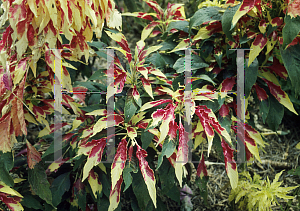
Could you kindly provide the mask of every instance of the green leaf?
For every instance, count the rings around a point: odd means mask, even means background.
[[[102,210],[108,210],[109,206],[110,203],[108,198],[104,196],[105,197],[98,197],[97,202],[97,207],[99,211]]]
[[[14,185],[14,182],[12,178],[9,173],[9,171],[13,168],[14,164],[13,157],[11,152],[4,153],[0,151],[0,180],[4,182],[7,185],[11,187],[15,186]]]
[[[102,184],[103,185],[102,190],[105,196],[106,195],[109,199],[110,194],[111,184],[110,180],[109,180],[107,175],[103,173],[102,173],[98,175],[100,176],[99,177]]]
[[[146,130],[142,131],[141,135],[142,147],[145,151],[146,150],[153,139],[154,138],[154,134],[153,134],[148,131],[144,131]]]
[[[137,110],[137,106],[134,100],[132,95],[129,95],[127,92],[127,96],[126,98],[124,111],[125,119],[125,123],[128,123],[130,119],[134,116]]]
[[[70,189],[70,172],[59,175],[57,178],[55,178],[51,186],[52,198],[53,205],[56,207],[59,203],[60,204],[63,194]]]
[[[127,165],[126,166],[123,170],[123,177],[125,185],[125,187],[123,191],[124,193],[127,190],[132,183],[132,179],[131,172],[133,171],[131,167]]]
[[[188,29],[189,23],[188,21],[174,21],[176,22],[172,22],[168,25],[167,30],[168,33],[171,29],[177,29],[185,32],[188,33]]]
[[[47,179],[47,176],[43,167],[42,162],[39,162],[39,163],[35,165],[34,169],[28,169],[28,180],[32,189],[34,193],[40,197],[41,199],[45,200],[48,204],[52,205],[52,196],[50,188],[50,185]]]
[[[176,202],[180,203],[180,192],[177,186],[177,185],[174,184],[173,186],[166,194],[168,197]]]
[[[152,203],[150,200],[151,200],[150,196],[148,192],[148,190],[142,175],[140,171],[137,172],[139,173],[133,174],[132,175],[133,178],[132,183],[132,188],[135,195],[137,199],[139,206],[141,210],[145,210],[149,201]]]
[[[196,178],[196,183],[199,188],[200,194],[204,200],[204,204],[207,205],[208,203],[207,199],[208,195],[207,187],[208,177],[204,177],[202,178]]]
[[[54,157],[54,141],[53,141],[45,152],[42,156],[42,160],[45,161],[48,159],[46,158],[52,159],[53,162]],[[64,152],[69,145],[68,143],[67,145],[65,141],[63,141],[62,146],[62,152]],[[53,156],[52,158],[48,158],[51,156],[49,155]],[[59,150],[58,148],[56,152]]]
[[[224,160],[223,148],[222,148],[220,136],[219,135],[215,135],[213,139],[213,146],[217,147],[216,148],[216,150],[218,154],[218,158],[222,160]]]
[[[165,41],[161,43],[162,47],[158,50],[162,51],[171,50],[175,48],[177,44],[175,42],[171,41]]]
[[[101,91],[94,86],[94,85],[98,85],[98,84],[91,81],[85,81],[87,82],[83,81],[76,81],[73,86],[75,87],[78,86],[82,86],[87,88],[89,92],[90,91],[96,91],[94,92],[99,91]],[[107,90],[102,90],[105,91]]]
[[[223,54],[217,55],[218,54],[214,54],[214,56],[220,68],[221,68],[221,66]]]
[[[282,30],[283,40],[283,49],[285,49],[296,37],[299,34],[300,30],[300,16],[295,16],[297,17],[293,18],[289,15],[286,15],[284,21],[285,21],[285,25]]]
[[[41,204],[34,196],[30,195],[23,195],[23,197],[21,203],[24,206],[28,208],[32,208],[36,210],[41,209],[43,209],[43,206]]]
[[[284,109],[283,105],[282,105],[278,102],[276,98],[271,95],[269,95],[270,107],[269,112],[267,118],[267,123],[271,130],[276,131],[277,131],[278,127],[281,122],[284,115]]]
[[[300,176],[300,167],[299,165],[296,169],[292,169],[288,171],[288,174],[299,176]]]
[[[175,182],[175,170],[173,166],[172,167],[170,163],[164,156],[163,161],[161,166],[158,170],[160,183],[161,183],[161,193],[166,195],[173,200],[178,202],[180,201],[179,192],[179,191]],[[175,186],[175,190],[174,188]]]
[[[100,41],[95,41],[91,42],[87,42],[89,46],[94,47],[98,49],[103,49],[103,52],[105,52],[104,49],[108,46],[106,44]]]
[[[202,68],[210,66],[204,62],[199,56],[192,54],[191,57],[191,70],[199,69]],[[185,57],[180,57],[175,63],[173,67],[176,71],[177,73],[181,73],[185,71]]]
[[[152,63],[155,67],[159,68],[163,68],[165,65],[165,61],[161,55],[160,55],[157,51],[154,55],[147,59],[147,61]]]
[[[268,115],[270,107],[270,101],[267,99],[260,102],[260,109],[259,109],[262,116],[263,123],[265,124],[266,119]]]
[[[231,7],[229,6],[224,13],[222,17],[222,28],[227,38],[232,41],[235,42],[235,41],[232,36],[232,28],[235,26],[232,26],[232,23],[233,17],[238,9],[239,9],[240,5],[241,4],[235,5],[237,6]]]
[[[96,105],[91,105],[84,107],[80,107],[80,109],[87,112],[87,113],[92,112],[92,111],[101,109],[105,108],[105,107],[98,104]]]
[[[210,7],[206,8],[202,8],[197,11],[190,19],[189,28],[189,32],[191,32],[192,27],[201,25],[202,24],[205,22],[210,21],[217,20],[221,20],[221,16],[222,17],[217,8],[218,7]]]
[[[284,65],[288,73],[290,79],[295,90],[295,92],[296,98],[300,92],[300,44],[298,44],[290,47],[285,50],[284,51],[281,47],[280,50]]]
[[[92,76],[87,80],[99,80],[99,79],[103,81],[106,81],[107,77],[104,72],[105,69],[100,69],[98,70],[92,74]]]
[[[217,84],[207,75],[203,74],[199,76],[198,76],[195,81],[199,79],[210,82],[211,83],[214,85]]]
[[[86,192],[84,189],[81,194],[78,194],[78,204],[81,209],[84,210],[86,209]]]
[[[252,87],[255,83],[257,79],[257,77],[259,65],[257,58],[256,57],[249,67],[246,65],[245,76],[245,98],[249,98],[248,97],[250,94]],[[246,64],[247,64],[249,59],[246,59]]]
[[[159,154],[158,159],[158,161],[156,169],[159,169],[160,165],[161,166],[163,159],[164,155],[165,157],[165,154],[168,159],[173,153],[176,147],[176,144],[171,140],[168,139],[164,141],[162,149],[161,154]]]
[[[173,80],[172,85],[174,90],[176,91],[179,87],[178,83],[182,85],[184,85],[184,82],[185,78],[184,74],[182,74],[178,76]]]

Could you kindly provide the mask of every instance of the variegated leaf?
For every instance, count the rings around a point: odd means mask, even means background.
[[[149,35],[150,35],[154,28],[160,24],[160,22],[154,21],[153,21],[145,27],[144,28],[141,35],[141,40],[143,40],[147,39]]]
[[[295,110],[292,103],[289,98],[287,94],[282,90],[280,86],[276,85],[272,82],[266,79],[263,79],[267,84],[269,88],[272,95],[283,105],[292,112],[298,115],[298,114]]]
[[[257,35],[255,39],[251,45],[251,50],[249,55],[248,68],[250,65],[263,49],[267,43],[268,39],[266,37],[265,38],[263,34],[258,34],[260,35]]]
[[[152,99],[154,99],[153,96],[152,92],[152,88],[149,80],[145,79],[146,78],[141,78],[143,86],[145,90]]]
[[[224,157],[225,164],[225,168],[228,176],[230,180],[230,182],[232,189],[236,188],[238,183],[238,177],[237,166],[234,159],[233,152],[234,150],[230,148],[228,144],[222,139],[221,145],[222,145]]]
[[[92,146],[92,148],[88,153],[88,158],[83,169],[83,174],[82,181],[84,181],[88,176],[90,171],[94,166],[98,165],[101,161],[103,152],[106,145],[106,138],[102,138],[98,140],[92,140],[92,141],[80,146],[80,148],[86,148],[84,147],[90,148],[88,147]]]
[[[215,134],[213,129],[227,140],[227,142],[231,143],[231,139],[228,133],[225,128],[223,128],[217,120],[216,116],[215,115],[211,109],[208,109],[206,105],[202,105],[197,107],[195,112],[196,114],[199,118],[205,132],[208,139],[208,158],[212,145],[213,138]]]
[[[92,169],[89,174],[88,179],[88,183],[89,181],[90,186],[95,197],[97,200],[98,194],[100,194],[102,191],[102,185],[99,179],[99,177],[97,173]]]
[[[123,177],[121,175],[120,179],[119,179],[114,187],[110,192],[110,198],[109,196],[110,204],[108,210],[108,211],[112,211],[116,209],[117,208],[120,201],[120,197],[121,187],[123,181]]]
[[[255,0],[244,0],[233,17],[232,21],[232,25],[231,29],[235,26],[239,19],[247,13],[254,8],[255,2]]]
[[[188,133],[185,130],[181,122],[179,124],[179,143],[178,150],[176,158],[175,167],[175,173],[180,185],[181,188],[182,186],[182,181],[183,167],[188,161],[188,146],[187,142],[189,141]]]
[[[173,101],[170,99],[160,99],[160,100],[149,102],[144,104],[140,110],[141,111],[143,111],[150,108],[166,103],[170,103]]]
[[[149,167],[148,163],[145,158],[146,156],[147,158],[147,152],[138,145],[137,146],[137,150],[136,155],[139,161],[139,166],[145,182],[150,196],[152,200],[155,207],[155,208],[157,207],[156,202],[156,188],[155,186],[156,182],[153,170]]]
[[[125,166],[125,164],[127,157],[127,143],[126,138],[123,138],[119,144],[114,159],[113,163],[111,166],[111,173],[112,189],[114,189],[122,174],[122,172]]]

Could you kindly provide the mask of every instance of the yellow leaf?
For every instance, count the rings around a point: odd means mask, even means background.
[[[99,110],[95,110],[91,112],[84,114],[87,115],[98,115],[102,116],[106,115],[107,111],[106,113],[106,109],[97,109]]]
[[[106,175],[107,173],[106,168],[103,163],[99,163],[98,166]]]
[[[18,41],[17,41],[15,45],[17,46],[17,56],[18,60],[20,59],[25,52],[28,46],[27,34],[28,33],[24,32],[22,38]]]
[[[260,76],[270,81],[279,86],[280,85],[278,81],[278,80],[274,74],[269,71],[267,71],[259,70],[259,76]]]
[[[19,178],[15,178],[14,181],[14,183],[19,183],[26,180],[26,179]]]
[[[53,25],[57,30],[58,28],[58,14],[56,5],[56,1],[54,0],[46,0],[45,3],[45,5],[49,12],[51,20],[52,20],[53,24]]]
[[[296,146],[297,149],[300,149],[300,141]]]
[[[201,39],[206,39],[210,37],[209,33],[211,32],[205,28],[207,27],[202,27],[198,32],[193,39],[193,42],[198,40]]]
[[[151,71],[151,74],[153,74],[157,76],[162,76],[160,77],[168,78],[158,69],[154,69],[156,70]]]
[[[50,132],[48,129],[48,128],[45,127],[44,129],[39,132],[38,138],[48,135]]]
[[[8,194],[13,196],[17,196],[23,198],[23,196],[19,193],[13,189],[11,188],[1,181],[0,180],[0,185],[4,187],[2,187],[0,188],[0,192]]]
[[[102,131],[103,129],[107,127],[107,124],[106,117],[103,117],[97,121],[93,128],[93,136],[97,133]]]
[[[88,158],[86,163],[85,164],[83,170],[82,182],[88,177],[89,173],[92,169],[95,166],[100,162],[96,161],[99,159],[97,158],[99,157],[95,156],[91,158]]]
[[[115,28],[119,30],[119,31],[123,30],[121,29],[122,25],[122,17],[118,10],[116,9],[114,9],[110,15],[110,17],[107,23],[108,27],[111,28]]]
[[[183,39],[171,52],[170,50],[170,53],[181,50],[184,50],[188,48],[190,44],[189,39],[188,37],[187,39]]]
[[[80,120],[75,119],[72,124],[72,128],[66,133],[69,133],[80,126],[83,122]]]
[[[143,56],[145,57],[152,53],[153,52],[154,52],[161,48],[163,46],[161,45],[159,46],[153,46],[149,47],[146,51],[146,54]]]
[[[69,72],[68,73],[67,69],[61,68],[62,74],[61,73],[62,78],[61,83],[62,81],[62,87],[65,88],[70,92],[74,91],[73,90],[73,88],[71,84],[72,84]],[[74,112],[76,113],[75,110]]]
[[[62,66],[63,66],[76,70],[78,69],[69,63],[67,62],[62,62]]]

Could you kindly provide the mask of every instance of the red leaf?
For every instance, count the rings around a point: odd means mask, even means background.
[[[274,73],[279,76],[286,80],[288,76],[288,74],[285,68],[282,64],[280,64],[279,60],[275,57],[273,57],[273,64],[271,66],[267,66],[267,68],[271,70],[272,73]]]
[[[219,110],[219,112],[220,116],[225,117],[229,114],[229,106],[225,104],[223,104]]]
[[[283,24],[283,18],[281,17],[276,17],[272,19],[271,24],[273,26],[279,26]]]
[[[177,136],[177,132],[178,128],[177,122],[173,120],[171,120],[169,124],[169,130],[168,135],[170,140],[174,140]]]
[[[28,167],[31,169],[33,169],[35,165],[41,161],[41,156],[34,146],[31,145],[30,142],[26,141],[27,149],[27,157]]]
[[[197,169],[197,173],[196,175],[201,178],[204,176],[208,176],[207,170],[206,167],[204,160],[204,156],[202,153],[202,157],[199,164],[198,165]]]
[[[10,112],[8,112],[0,118],[0,133],[1,135],[0,148],[3,153],[8,152],[10,152],[13,145],[12,146],[11,140],[10,129],[11,117]]]
[[[268,99],[268,95],[267,95],[265,90],[257,85],[256,83],[254,86],[254,87],[256,91],[258,99],[261,101]]]
[[[83,87],[73,87],[73,94],[80,99],[81,102],[84,102],[85,101],[86,93],[88,90],[87,88]]]
[[[236,84],[236,76],[234,76],[232,77],[226,78],[221,84],[221,92],[227,92],[232,90],[234,85]]]
[[[131,161],[133,153],[133,148],[132,144],[129,148],[128,152],[128,156],[129,162]]]
[[[10,73],[8,72],[9,73],[4,73],[2,78],[4,85],[4,87],[8,90],[12,91],[12,82]]]

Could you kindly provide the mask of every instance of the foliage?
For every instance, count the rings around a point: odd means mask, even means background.
[[[239,181],[239,183],[236,189],[232,189],[229,198],[229,202],[234,200],[235,204],[239,203],[239,209],[244,210],[246,209],[250,211],[259,209],[259,211],[266,210],[271,210],[271,205],[275,205],[278,204],[276,197],[287,199],[293,199],[293,196],[287,196],[288,192],[298,187],[299,186],[291,187],[279,187],[283,183],[278,181],[283,171],[279,172],[281,173],[276,174],[275,178],[271,184],[267,176],[267,180],[261,180],[261,178],[258,174],[254,173],[253,179],[248,172],[244,172],[239,175],[245,177]]]
[[[142,210],[166,209],[163,198],[180,203],[180,187],[184,187],[181,192],[187,189],[191,171],[188,164],[189,150],[193,149],[192,158],[197,160],[197,182],[203,198],[207,198],[206,184],[208,179],[203,150],[207,143],[208,158],[212,147],[216,147],[220,159],[224,159],[225,167],[233,192],[239,188],[238,167],[235,161],[236,148],[230,134],[241,135],[239,128],[244,128],[246,160],[256,159],[260,162],[259,152],[266,144],[252,122],[250,111],[254,105],[259,105],[262,118],[276,132],[284,114],[284,108],[297,114],[288,94],[282,89],[290,79],[292,86],[288,88],[297,96],[299,89],[299,58],[299,28],[295,27],[299,18],[298,1],[285,2],[253,0],[249,1],[205,2],[199,4],[199,9],[187,20],[183,4],[168,4],[165,10],[155,1],[144,0],[153,12],[144,13],[138,12],[122,14],[150,21],[141,33],[141,40],[136,43],[134,51],[130,49],[125,35],[121,33],[121,16],[112,0],[75,1],[55,0],[37,1],[30,0],[18,1],[1,1],[4,12],[1,21],[1,27],[8,19],[9,25],[3,34],[0,44],[0,82],[1,117],[0,166],[0,198],[11,210],[55,210],[121,210],[121,193],[129,200],[133,209]],[[231,51],[232,48],[253,48],[250,52],[245,51],[245,123],[240,120],[236,101],[238,97],[229,93],[236,90],[237,68],[237,51]],[[62,96],[63,114],[77,114],[72,123],[63,122],[60,126],[50,122],[54,115],[54,85],[56,80],[61,82],[63,90]],[[100,57],[109,60],[104,46],[119,52],[112,55],[114,73],[110,75],[107,69],[89,70],[90,57]],[[109,87],[115,88],[115,103],[114,114],[107,111],[107,98],[102,92],[107,92],[107,78],[115,78]],[[61,145],[62,158],[52,161],[57,150],[53,135],[54,131],[70,126],[63,136]],[[191,84],[185,83],[185,64],[184,51],[187,47],[191,47]],[[62,63],[60,79],[54,70],[55,54],[50,49],[61,48]],[[105,162],[109,157],[112,136],[107,137],[108,128],[113,126],[116,130],[113,163]],[[41,129],[36,140],[31,142],[27,138],[29,124],[34,124]],[[267,181],[260,191],[279,186],[278,175],[272,184]],[[160,36],[155,46],[147,46],[148,36]],[[89,76],[87,80],[79,82],[74,80],[79,73]],[[191,209],[189,198],[184,196],[184,208]],[[18,154],[14,153],[18,142],[24,146]],[[272,201],[272,197],[257,203],[257,207]],[[115,41],[119,46],[107,46],[109,40]],[[250,182],[246,188],[259,188]],[[105,18],[107,27],[102,35]]]

